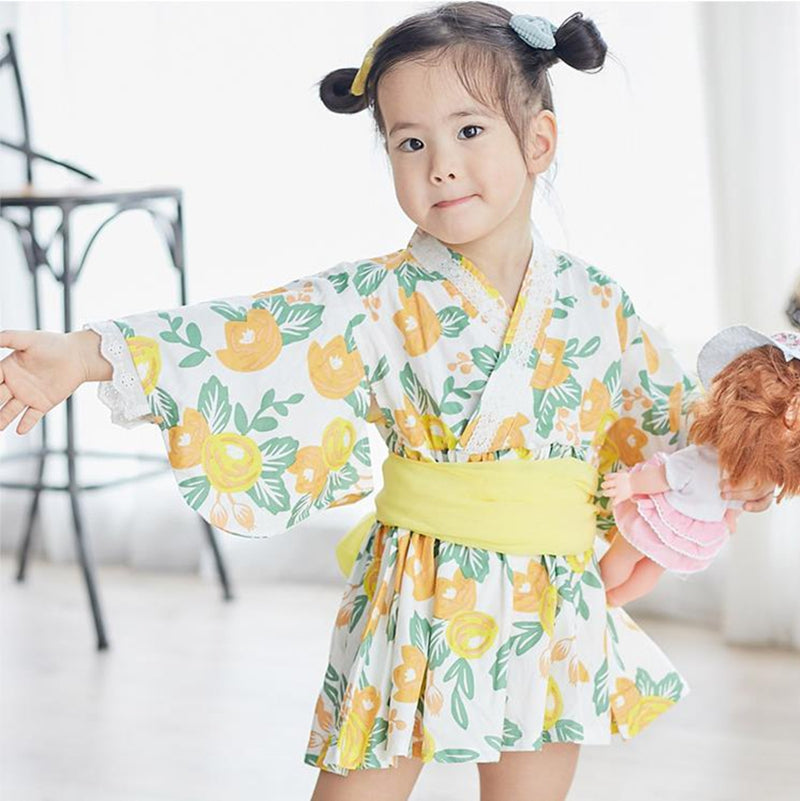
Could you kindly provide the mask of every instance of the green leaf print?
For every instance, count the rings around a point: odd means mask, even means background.
[[[489,671],[493,681],[493,689],[498,690],[507,688],[507,670],[509,657],[516,641],[516,636],[512,636],[498,649],[494,663]]]
[[[287,522],[287,528],[290,528],[308,517],[312,506],[312,499],[310,495],[305,495],[300,498],[292,509],[290,516]]]
[[[230,321],[246,321],[246,309],[243,307],[234,307],[227,303],[213,303],[211,306],[211,310]]]
[[[572,338],[567,341],[562,359],[562,363],[566,366],[572,369],[577,369],[579,365],[575,359],[587,358],[596,353],[600,346],[601,342],[600,337],[595,336],[588,341],[583,347],[579,349],[580,342],[577,338]]]
[[[341,294],[348,286],[349,277],[347,272],[338,273],[326,276],[333,286],[337,294]]]
[[[353,410],[357,418],[365,419],[367,415],[370,403],[370,399],[367,391],[360,385],[343,398]]]
[[[357,441],[352,452],[358,461],[367,466],[371,466],[370,448],[368,436],[365,436]]]
[[[210,490],[211,485],[207,477],[205,475],[189,478],[179,482],[179,486],[182,490],[186,490],[183,494],[185,500],[190,507],[196,511],[200,508],[206,499]]]
[[[537,420],[537,435],[544,437],[549,436],[553,428],[553,424],[556,413],[559,408],[576,409],[580,404],[582,393],[581,387],[573,375],[570,375],[567,380],[556,386],[544,390],[538,389],[533,389],[534,409],[534,415]]]
[[[199,395],[198,404],[198,410],[206,419],[213,434],[217,434],[224,431],[230,419],[231,413],[231,406],[228,399],[228,389],[219,380],[216,376],[212,377],[202,385]]]
[[[449,621],[436,621],[431,625],[428,655],[428,667],[432,670],[442,665],[449,654],[450,650],[446,640],[446,629]]]
[[[484,549],[469,547],[454,543],[443,543],[439,549],[439,562],[455,561],[459,566],[464,577],[468,579],[475,579],[481,583],[489,573],[489,552]]]
[[[355,328],[366,319],[365,314],[358,314],[347,325],[344,335],[346,346],[348,353],[352,353],[356,348],[356,344],[353,335],[353,329]]]
[[[556,722],[554,727],[557,741],[562,742],[571,742],[582,741],[584,737],[584,733],[583,726],[578,722],[566,719],[561,719]]]
[[[657,695],[657,683],[651,678],[649,674],[645,669],[641,667],[637,669],[635,681],[636,687],[643,696],[648,696]]]
[[[367,594],[360,594],[355,597],[353,604],[353,608],[348,628],[349,632],[353,631],[357,625],[367,607],[369,600]]]
[[[500,352],[488,346],[483,346],[476,348],[471,348],[470,353],[474,364],[482,373],[488,377],[494,371]]]
[[[338,709],[341,702],[341,697],[339,684],[340,680],[340,676],[333,666],[329,664],[326,671],[323,686],[323,692],[329,698],[336,709],[338,715]]]
[[[605,712],[609,707],[609,701],[608,680],[609,676],[608,669],[608,661],[606,657],[595,675],[593,685],[593,694],[592,698],[595,708],[596,714],[599,715]]]
[[[461,696],[460,690],[456,687],[453,691],[451,697],[451,713],[454,720],[462,729],[466,730],[469,725],[469,719],[465,704]]]
[[[442,309],[436,314],[440,322],[442,335],[449,338],[455,338],[461,335],[462,331],[469,325],[469,317],[465,311],[459,307],[455,306],[450,306]]]
[[[408,362],[407,362],[400,373],[400,380],[404,391],[415,409],[421,414],[431,414],[439,416],[440,412],[437,403],[430,394],[422,385]]]
[[[519,657],[533,648],[540,640],[544,632],[542,625],[538,622],[519,622],[514,624],[515,628],[519,629],[521,633],[517,634],[516,653]]]
[[[428,651],[428,646],[431,635],[431,625],[429,621],[423,618],[415,611],[410,624],[410,633],[412,645],[416,647],[425,655]]]
[[[462,763],[476,760],[480,756],[479,752],[468,749],[442,749],[434,753],[434,760],[441,763]]]
[[[557,268],[555,272],[556,276],[560,274],[571,267],[573,263],[569,258],[562,254],[557,254]]]
[[[518,725],[506,718],[504,720],[503,745],[508,746],[514,746],[522,737],[522,731]]]
[[[503,744],[503,740],[501,737],[493,735],[488,735],[483,737],[484,739],[490,747],[500,752]]]
[[[371,731],[367,748],[367,753],[371,754],[377,746],[383,743],[387,740],[388,732],[388,721],[382,717],[377,717],[374,723]]]
[[[610,612],[607,612],[607,624],[608,630],[611,636],[614,643],[618,643],[619,639],[615,624],[612,617]]]
[[[586,270],[591,282],[601,287],[611,283],[610,277],[593,266],[587,266]]]
[[[271,474],[265,476],[263,473],[253,486],[246,491],[247,495],[260,507],[266,509],[273,514],[288,510],[290,503],[289,494],[280,476]]]
[[[456,679],[451,695],[451,712],[455,721],[465,731],[469,725],[468,713],[462,695],[471,700],[474,696],[474,675],[468,660],[463,657],[456,659],[444,675],[444,683]]]
[[[675,702],[679,701],[682,695],[684,686],[679,676],[676,672],[671,672],[665,676],[662,680],[656,687],[655,694],[662,697],[671,699]]]
[[[125,339],[131,338],[135,336],[134,330],[128,325],[123,322],[113,321]]]
[[[415,290],[418,281],[437,281],[443,278],[438,275],[433,275],[427,272],[414,262],[406,261],[396,268],[395,272],[400,288],[401,286],[409,298]]]
[[[158,335],[163,341],[174,344],[182,344],[196,352],[186,357],[179,363],[179,367],[193,367],[198,365],[212,354],[201,347],[202,335],[199,328],[195,323],[191,323],[187,326],[185,339],[178,333],[183,323],[183,318],[179,316],[171,317],[168,312],[160,312],[158,317],[167,321],[170,327],[169,331],[162,332]]]
[[[388,275],[389,271],[384,265],[373,262],[366,262],[357,266],[353,279],[354,284],[360,296],[364,297],[372,294],[377,290]]]
[[[583,573],[581,578],[582,582],[592,587],[597,589],[601,589],[602,587],[601,583],[597,577],[586,569]]]
[[[376,382],[380,381],[388,375],[390,368],[387,357],[383,354],[377,364],[373,373],[370,378],[370,382]]]

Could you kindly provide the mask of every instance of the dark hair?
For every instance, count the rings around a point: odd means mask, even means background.
[[[349,89],[359,69],[352,68],[337,69],[325,76],[319,84],[320,98],[327,108],[338,113],[354,113],[370,107],[381,138],[386,141],[385,125],[377,101],[377,89],[381,77],[402,62],[437,60],[441,57],[450,57],[464,87],[471,96],[491,109],[499,99],[505,117],[521,146],[525,148],[527,123],[532,115],[542,109],[554,110],[547,69],[560,60],[577,69],[589,72],[601,70],[608,49],[594,23],[578,12],[566,19],[554,33],[555,49],[537,49],[526,44],[509,25],[512,14],[502,7],[483,2],[456,2],[446,4],[408,18],[387,31],[376,48],[363,95],[351,95]]]

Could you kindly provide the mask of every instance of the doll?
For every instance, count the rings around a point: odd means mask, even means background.
[[[734,530],[743,502],[721,498],[718,488],[723,472],[734,486],[745,481],[757,484],[769,481],[781,488],[777,502],[800,493],[800,335],[782,332],[770,338],[741,324],[723,330],[706,343],[698,357],[698,375],[708,392],[692,409],[694,420],[688,432],[689,446],[669,454],[659,452],[629,471],[607,474],[601,489],[611,499],[618,532],[600,564],[609,604],[615,606],[650,591],[666,568],[683,576],[706,569]]]

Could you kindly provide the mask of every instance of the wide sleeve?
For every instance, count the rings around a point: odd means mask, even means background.
[[[352,289],[346,265],[256,295],[237,296],[85,325],[101,334],[101,352],[113,364],[114,376],[99,386],[99,397],[112,410],[112,421],[129,428],[146,423],[159,425],[169,463],[185,502],[216,527],[246,537],[268,537],[294,526],[316,511],[355,502],[374,490],[366,419],[370,401],[369,376],[354,331],[367,320]]]
[[[618,359],[609,366],[605,383],[610,388],[611,411],[600,451],[600,485],[607,473],[631,467],[650,458],[657,452],[669,454],[686,447],[691,407],[701,392],[701,387],[695,375],[683,368],[669,345],[659,332],[639,317],[628,295],[618,287],[615,323],[620,348]],[[609,499],[597,493],[598,530],[609,542],[617,531]]]

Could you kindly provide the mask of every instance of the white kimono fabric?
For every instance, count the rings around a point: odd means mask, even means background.
[[[533,226],[533,254],[513,310],[473,263],[418,228],[406,248],[385,256],[343,264],[272,290],[93,324],[116,371],[99,391],[117,423],[130,426],[145,421],[158,423],[184,501],[220,529],[242,536],[269,537],[326,508],[354,502],[374,489],[366,425],[376,424],[390,451],[414,460],[456,461],[577,457],[606,472],[686,445],[686,413],[697,386],[637,315],[626,293],[610,277],[568,254],[551,250]],[[687,694],[687,684],[660,650],[621,608],[607,608],[597,563],[616,527],[606,498],[599,499],[596,546],[579,557],[532,553],[525,557],[466,547],[378,522],[372,527],[348,578],[332,637],[330,657],[313,717],[305,762],[332,772],[392,766],[400,755],[445,762],[496,762],[503,750],[538,750],[548,742],[608,743],[615,732],[629,739]]]

